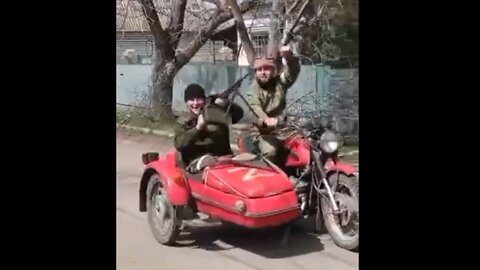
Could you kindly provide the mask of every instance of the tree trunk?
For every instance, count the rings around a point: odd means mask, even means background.
[[[231,8],[233,14],[236,22],[237,30],[239,34],[241,41],[241,43],[244,49],[247,56],[247,59],[250,66],[254,66],[253,65],[256,55],[255,50],[248,34],[248,33],[247,29],[243,20],[242,14],[238,5],[236,1],[232,0],[227,0],[226,2],[228,3]]]
[[[154,69],[152,76],[152,98],[153,118],[157,121],[170,121],[174,119],[174,116],[172,108],[173,92],[173,81],[177,71],[176,66],[174,60],[169,62],[161,61],[155,61]]]
[[[270,14],[270,18],[269,37],[267,48],[267,57],[278,57],[278,51],[283,32],[284,22],[283,20],[285,12],[284,5],[278,0],[272,0],[272,9]]]
[[[170,21],[167,28],[163,28],[159,18],[157,10],[153,0],[140,0],[143,13],[147,21],[154,39],[155,49],[155,59],[152,77],[151,107],[153,108],[151,118],[160,122],[173,120],[174,116],[172,108],[173,88],[173,82],[176,74],[198,51],[214,33],[218,26],[234,17],[230,10],[218,9],[209,21],[203,26],[199,25],[199,30],[196,36],[187,47],[180,51],[176,51],[183,28],[185,12],[187,4],[187,0],[177,0],[170,16]],[[238,12],[245,13],[256,5],[257,1],[249,0],[241,3]],[[220,6],[220,2],[212,0],[218,6]]]

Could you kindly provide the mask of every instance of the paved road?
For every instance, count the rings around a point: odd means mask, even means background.
[[[118,133],[117,139],[117,270],[167,270],[171,269],[206,270],[258,270],[265,269],[272,270],[293,269],[352,270],[358,268],[358,254],[343,250],[335,246],[327,236],[317,236],[297,228],[293,233],[289,247],[283,249],[279,244],[282,233],[276,230],[262,231],[231,231],[219,225],[190,228],[182,237],[181,245],[177,247],[168,247],[162,246],[155,241],[149,230],[144,213],[138,212],[138,188],[139,180],[142,170],[141,153],[145,151],[165,151],[170,145],[171,141],[151,136],[127,136],[123,133]]]

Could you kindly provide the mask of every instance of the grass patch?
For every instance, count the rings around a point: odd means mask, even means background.
[[[340,149],[341,152],[345,152],[358,151],[359,149],[358,145],[343,145]]]
[[[343,162],[349,163],[358,164],[359,160],[359,152],[358,145],[344,145],[339,149],[339,153]]]
[[[135,108],[127,108],[129,109],[121,108],[117,108],[116,117],[116,123],[118,124],[149,129],[158,130],[163,130],[167,131],[172,130],[176,119],[169,119],[154,117],[154,113],[145,109]]]

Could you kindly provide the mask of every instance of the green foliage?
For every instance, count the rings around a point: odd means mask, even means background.
[[[157,130],[171,130],[173,127],[174,119],[163,119],[158,117],[154,117],[154,111],[141,108],[128,108],[128,109],[119,107],[121,108],[117,108],[116,116],[116,120],[117,124],[135,127],[139,127],[152,129]]]

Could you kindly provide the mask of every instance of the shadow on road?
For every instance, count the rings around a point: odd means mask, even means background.
[[[320,239],[317,238],[317,235],[306,230],[304,226],[296,224],[292,228],[287,246],[280,245],[285,232],[285,227],[251,230],[242,228],[218,225],[209,227],[193,227],[185,230],[180,237],[178,246],[183,247],[187,247],[200,248],[213,251],[228,250],[238,248],[248,251],[267,258],[277,259],[297,256],[315,252],[322,251],[324,247]],[[230,247],[225,247],[226,243]]]

